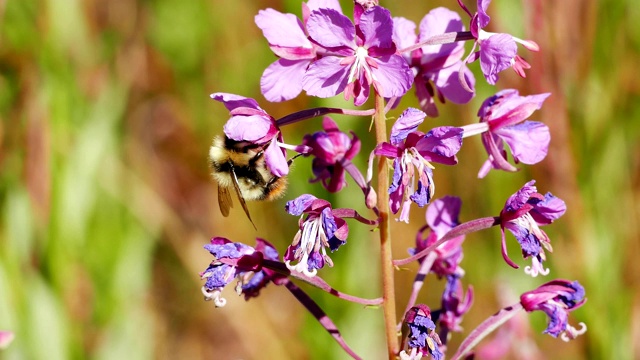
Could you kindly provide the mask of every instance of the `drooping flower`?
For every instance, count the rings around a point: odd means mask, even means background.
[[[412,256],[434,244],[453,228],[460,224],[459,219],[459,214],[461,206],[461,202],[460,198],[451,196],[447,196],[435,200],[427,207],[426,216],[427,225],[420,230],[416,238],[416,247],[408,251]],[[440,277],[455,274],[462,274],[465,272],[458,266],[463,259],[462,246],[465,236],[461,235],[446,242],[438,246],[435,251],[438,256],[431,267],[431,271]],[[431,229],[428,236],[424,237],[422,235],[427,229]]]
[[[437,320],[440,326],[440,337],[445,340],[449,332],[453,331],[458,332],[462,331],[461,324],[463,317],[469,310],[473,302],[473,289],[470,285],[466,294],[463,292],[460,280],[460,276],[456,274],[447,275],[447,282],[442,297],[442,307],[438,312]]]
[[[263,34],[268,41],[271,49],[279,58],[264,71],[260,83],[262,92],[266,99],[273,102],[277,102],[292,99],[299,95],[302,90],[302,79],[309,65],[323,54],[324,50],[309,40],[304,24],[307,20],[310,12],[322,8],[330,8],[341,13],[340,3],[336,0],[311,0],[306,3],[302,3],[303,21],[299,20],[295,15],[282,13],[271,8],[259,11],[259,14],[255,16],[255,23],[262,30]]]
[[[385,98],[398,97],[406,94],[413,81],[413,75],[407,64],[401,56],[396,54],[396,46],[392,40],[393,22],[388,10],[375,5],[359,15],[360,11],[355,11],[356,25],[348,18],[334,9],[319,9],[311,12],[306,24],[310,39],[325,50],[323,57],[311,64],[303,78],[303,89],[310,95],[323,98],[331,97],[343,92],[346,99],[354,98],[354,104],[358,106],[363,104],[368,98],[371,84],[376,91]]]
[[[521,57],[517,55],[517,43],[519,43],[531,51],[539,51],[539,46],[534,42],[530,40],[523,40],[506,33],[497,33],[487,32],[483,30],[489,23],[490,19],[486,11],[491,0],[477,0],[477,12],[472,16],[470,30],[476,41],[470,54],[465,61],[469,63],[480,59],[480,67],[488,83],[494,86],[498,79],[498,73],[510,67],[521,77],[526,77],[524,70],[530,68],[530,65]],[[459,1],[465,11],[471,15],[468,9]],[[479,46],[479,51],[474,53],[476,46]]]
[[[202,290],[206,300],[213,300],[217,308],[225,306],[226,300],[221,295],[223,288],[235,279],[239,280],[235,291],[239,294],[244,294],[246,299],[257,296],[260,290],[270,282],[277,278],[283,276],[261,266],[263,259],[267,259],[277,261],[279,257],[277,251],[271,244],[260,238],[256,239],[256,248],[240,243],[235,243],[225,238],[216,237],[203,247],[215,257],[207,269],[200,274],[201,278],[206,280]]]
[[[545,312],[549,318],[549,322],[547,327],[544,332],[554,337],[560,336],[562,340],[569,341],[586,332],[587,328],[584,323],[580,323],[581,329],[579,330],[568,324],[568,313],[583,305],[586,301],[584,288],[576,281],[572,282],[560,279],[549,282],[532,291],[522,294],[520,298],[521,303],[524,309],[528,312],[539,310]]]
[[[457,104],[461,104],[469,102],[475,94],[473,91],[467,91],[462,85],[459,79],[458,72],[462,70],[467,86],[473,89],[475,83],[475,79],[472,73],[461,60],[464,54],[464,45],[461,41],[447,44],[425,46],[412,52],[404,57],[416,74],[414,79],[416,92],[421,108],[429,116],[434,117],[438,116],[435,98],[444,103],[446,99]],[[464,26],[458,14],[443,7],[438,7],[425,15],[420,23],[420,35],[416,38],[415,31],[416,25],[409,20],[399,17],[394,18],[394,40],[400,48],[406,48],[424,41],[433,36],[449,32],[464,32]]]
[[[329,117],[323,118],[323,125],[324,131],[314,133],[303,138],[303,145],[310,147],[312,150],[306,155],[313,155],[312,169],[315,176],[312,182],[321,181],[324,187],[330,192],[337,192],[346,186],[345,173],[345,167],[351,165],[350,160],[356,156],[360,149],[360,141],[353,131],[351,131],[352,139],[345,133],[340,131],[336,123]]]
[[[517,192],[509,198],[500,214],[502,241],[502,255],[506,262],[515,269],[519,267],[508,257],[506,245],[505,227],[515,236],[521,247],[524,259],[532,257],[532,266],[525,267],[525,272],[535,278],[538,274],[546,275],[549,273],[549,269],[545,269],[542,264],[546,257],[544,250],[552,251],[549,238],[540,226],[549,224],[563,215],[566,210],[565,202],[549,193],[544,196],[538,193],[535,185],[535,179],[527,183]]]
[[[302,151],[297,147],[283,143],[282,135],[274,119],[259,106],[256,100],[232,94],[224,93],[213,93],[211,98],[224,104],[226,108],[230,111],[231,117],[224,126],[224,132],[227,137],[238,142],[245,142],[263,147],[266,147],[264,151],[265,161],[269,169],[273,175],[280,177],[288,174],[289,170],[289,165],[286,158],[286,148],[298,151]]]
[[[550,140],[549,128],[545,124],[535,121],[523,121],[535,111],[541,108],[542,104],[550,94],[548,93],[526,96],[519,96],[518,91],[513,89],[508,89],[499,92],[484,101],[478,112],[480,123],[465,126],[465,137],[482,132],[482,141],[489,157],[478,173],[479,178],[486,176],[491,169],[496,169],[508,171],[515,171],[519,170],[508,162],[506,152],[504,148],[504,142],[508,145],[516,163],[536,164],[546,157]]]
[[[436,360],[440,360],[444,358],[444,354],[438,349],[442,344],[435,330],[435,325],[431,318],[431,313],[429,307],[423,304],[419,304],[411,308],[405,315],[403,323],[403,327],[408,327],[408,346],[411,352],[408,354],[403,350],[400,354],[401,360],[409,360],[420,359],[424,356],[429,356]]]
[[[389,188],[391,210],[395,214],[402,208],[399,220],[408,222],[411,201],[422,207],[429,203],[435,190],[432,177],[433,162],[449,165],[457,164],[456,154],[462,145],[462,129],[448,126],[434,128],[426,134],[415,130],[424,119],[425,115],[422,111],[409,107],[398,119],[391,130],[390,143],[385,142],[377,146],[374,153],[394,160],[393,164],[394,170],[392,183]],[[417,188],[413,185],[417,181]]]
[[[315,276],[318,270],[326,264],[331,267],[333,262],[326,252],[326,247],[335,252],[342,245],[346,243],[346,239],[348,235],[348,227],[346,222],[339,214],[337,210],[333,210],[329,202],[309,194],[305,194],[287,203],[285,209],[291,215],[300,216],[299,229],[294,238],[292,244],[288,247],[284,256],[285,264],[289,269],[301,272],[308,276]],[[297,265],[291,265],[291,261],[297,261]]]

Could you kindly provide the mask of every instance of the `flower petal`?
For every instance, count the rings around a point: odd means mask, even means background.
[[[398,48],[403,49],[413,45],[417,43],[417,35],[415,34],[416,24],[412,21],[402,17],[393,17],[393,40]]]
[[[270,119],[264,117],[259,115],[252,115],[250,116],[234,116],[229,119],[224,126],[224,132],[227,137],[237,141],[255,141],[260,139],[267,135],[272,127],[272,123]]]
[[[419,42],[424,41],[433,36],[440,35],[449,32],[459,32],[464,31],[464,26],[459,15],[453,11],[443,7],[439,7],[432,10],[424,16],[420,23],[419,32]],[[422,63],[427,63],[436,58],[441,58],[454,57],[453,62],[457,62],[462,58],[464,51],[464,42],[456,42],[448,44],[424,46],[422,49],[423,53]],[[447,67],[446,61],[442,61]]]
[[[298,96],[302,90],[302,80],[306,70],[310,62],[309,60],[293,60],[279,59],[266,68],[260,81],[261,91],[267,100],[273,102],[278,102],[292,99]]]
[[[295,216],[299,216],[303,214],[303,213],[317,198],[310,194],[304,194],[299,196],[295,199],[287,202],[285,207],[286,212],[290,214]]]
[[[267,166],[272,174],[278,177],[281,177],[287,175],[289,171],[289,167],[283,149],[278,146],[276,139],[273,139],[269,145],[266,149],[264,155]]]
[[[397,145],[406,139],[408,134],[416,130],[420,124],[425,120],[426,114],[418,109],[412,108],[408,108],[402,113],[398,119],[394,124],[391,130],[390,140],[392,145]]]
[[[269,8],[264,10],[260,10],[254,19],[257,26],[262,30],[263,34],[268,41],[270,45],[275,45],[285,47],[300,47],[312,49],[312,45],[305,33],[303,24],[295,15],[287,13],[282,13],[273,9]]]
[[[432,231],[436,233],[438,239],[442,238],[448,231],[459,224],[459,215],[462,202],[460,198],[452,196],[445,196],[445,197],[434,200],[429,206],[426,211],[426,221]]]
[[[364,36],[364,42],[363,46],[369,50],[369,54],[373,56],[386,55],[395,53],[395,45],[393,42],[393,22],[389,10],[379,6],[375,6],[364,12],[360,18],[359,28],[362,32]]]
[[[475,92],[470,92],[465,89],[460,82],[458,76],[458,71],[463,71],[466,82],[471,89],[473,89],[475,85],[475,79],[472,72],[465,66],[460,67],[461,63],[459,62],[451,66],[441,69],[434,77],[434,82],[437,88],[445,98],[456,104],[463,104],[467,103],[475,96]]]
[[[509,146],[513,155],[516,160],[525,164],[536,164],[546,157],[550,140],[549,128],[543,123],[532,121],[526,121],[523,123],[502,128],[496,131],[495,134],[499,135]]]
[[[334,9],[328,9],[324,8],[311,12],[306,25],[310,37],[321,46],[327,48],[332,48],[347,47],[353,49],[355,48],[355,27],[349,18]]]
[[[414,77],[413,73],[404,58],[398,55],[393,55],[375,58],[378,68],[371,68],[374,80],[374,85],[379,94],[386,98],[397,97],[403,96],[411,87]]]
[[[495,85],[498,79],[498,73],[510,67],[512,61],[516,55],[517,51],[517,46],[512,36],[507,34],[495,34],[480,43],[480,63],[482,71],[488,83],[492,85]]]
[[[324,98],[331,97],[343,92],[347,85],[349,71],[350,67],[340,64],[341,58],[334,56],[327,56],[312,63],[307,70],[302,81],[302,87],[309,95]]]
[[[222,93],[220,92],[211,94],[210,97],[214,100],[222,102],[229,111],[236,109],[234,108],[245,107],[252,108],[258,110],[264,111],[259,106],[256,100],[233,94],[227,93]]]

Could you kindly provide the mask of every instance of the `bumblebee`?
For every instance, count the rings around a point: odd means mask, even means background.
[[[245,213],[255,228],[245,201],[252,201],[273,200],[283,196],[287,185],[287,177],[278,177],[272,174],[267,167],[264,156],[264,151],[267,144],[259,145],[244,141],[237,141],[226,137],[215,137],[209,152],[209,158],[212,171],[212,176],[218,184],[218,202],[222,215],[227,217],[233,204],[231,197],[230,190],[234,190]]]

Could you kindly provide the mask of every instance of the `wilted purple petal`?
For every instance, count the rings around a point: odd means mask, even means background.
[[[285,208],[286,212],[292,215],[299,216],[314,202],[317,198],[310,194],[303,194],[293,200],[287,202]]]
[[[536,222],[540,224],[549,224],[555,220],[561,217],[566,212],[567,208],[565,202],[561,199],[555,196],[548,192],[544,197],[544,199],[536,203],[530,213]]]
[[[504,127],[494,132],[499,135],[509,146],[513,155],[516,160],[525,164],[536,164],[546,157],[548,148],[550,141],[550,137],[549,128],[541,122],[526,121],[520,124]]]
[[[435,128],[430,131],[421,139],[417,142],[416,147],[422,156],[429,161],[434,161],[448,165],[452,165],[457,163],[455,156],[462,146],[462,139],[463,129],[449,126],[445,126]]]
[[[306,70],[310,62],[309,60],[295,60],[279,59],[265,69],[260,81],[261,91],[267,100],[274,102],[278,102],[292,99],[299,95],[302,90],[302,80]],[[286,78],[288,81],[281,81]]]
[[[407,108],[400,116],[393,126],[391,130],[390,140],[392,145],[397,145],[406,139],[409,133],[414,132],[418,127],[424,120],[427,115],[423,112],[414,108]]]
[[[512,61],[516,55],[517,51],[517,46],[512,36],[505,34],[495,34],[480,43],[480,62],[482,71],[488,83],[492,85],[495,85],[498,79],[498,73],[510,67]]]

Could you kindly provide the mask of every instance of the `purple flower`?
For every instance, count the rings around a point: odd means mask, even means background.
[[[317,132],[311,135],[306,135],[303,139],[303,145],[310,147],[312,150],[306,155],[313,155],[312,169],[315,176],[312,182],[321,181],[324,187],[330,192],[337,192],[346,186],[345,173],[345,167],[358,153],[361,145],[360,141],[353,131],[351,132],[352,138],[339,130],[337,125],[330,117],[324,117],[323,124],[324,132]]]
[[[371,84],[379,94],[387,98],[403,96],[412,85],[413,75],[407,64],[401,56],[396,54],[396,47],[392,39],[393,23],[388,10],[378,6],[374,6],[363,12],[356,20],[357,25],[353,24],[350,19],[333,9],[320,9],[312,11],[307,21],[307,29],[311,40],[326,51],[322,58],[312,63],[303,78],[303,89],[310,95],[325,98],[344,92],[345,99],[354,98],[354,104],[360,107],[368,98]]]
[[[393,159],[394,170],[392,183],[389,188],[390,200],[390,207],[394,214],[402,208],[399,220],[408,222],[410,205],[412,201],[422,208],[429,202],[435,190],[432,177],[432,166],[430,162],[435,162],[448,165],[453,165],[457,163],[456,155],[462,144],[462,129],[448,126],[435,128],[425,134],[416,130],[419,124],[424,120],[425,113],[412,107],[403,112],[392,128],[391,132],[390,143],[382,143],[374,150],[375,154]],[[417,177],[417,188],[413,187]]]
[[[411,354],[407,354],[404,350],[400,353],[400,359],[420,359],[424,356],[431,356],[433,359],[440,360],[444,358],[444,354],[438,349],[442,344],[435,330],[435,325],[431,318],[431,313],[429,307],[423,304],[419,304],[411,308],[405,315],[403,325],[407,327],[410,332],[408,335],[408,346],[411,350]]]
[[[453,331],[458,332],[462,331],[460,324],[464,315],[469,311],[473,301],[473,288],[469,286],[467,293],[463,293],[459,275],[448,275],[444,291],[442,297],[442,309],[438,311],[438,320],[441,330],[440,337],[446,339],[449,332]]]
[[[270,49],[280,58],[264,70],[261,80],[261,90],[266,99],[273,102],[277,102],[292,99],[299,95],[302,89],[302,79],[309,65],[322,55],[323,50],[309,40],[303,23],[294,14],[285,14],[270,8],[261,11],[255,17],[255,23],[262,30],[265,37],[269,42]],[[341,13],[340,5],[337,0],[311,0],[302,4],[303,20],[306,22],[310,12],[322,8],[331,8]]]
[[[211,239],[210,243],[204,246],[215,258],[205,271],[200,274],[201,278],[206,280],[202,290],[206,300],[213,300],[217,308],[226,305],[226,300],[221,295],[223,288],[231,282],[234,278],[238,278],[237,294],[244,294],[246,299],[257,296],[260,290],[270,282],[277,278],[283,276],[261,266],[263,259],[278,260],[278,253],[272,245],[260,238],[256,239],[257,244],[256,248],[240,243],[235,243],[225,238],[217,237]]]
[[[524,309],[528,312],[539,310],[545,312],[549,318],[549,323],[544,333],[548,334],[554,337],[560,336],[562,340],[569,341],[586,332],[587,328],[584,323],[580,323],[581,329],[579,330],[568,324],[568,313],[578,308],[586,302],[584,289],[577,281],[571,282],[567,280],[554,280],[543,285],[534,290],[521,295],[520,301]]]
[[[543,196],[537,192],[534,179],[527,183],[517,192],[509,198],[500,214],[502,241],[502,255],[506,262],[514,268],[519,268],[508,256],[506,246],[505,227],[515,236],[521,247],[524,259],[532,257],[532,266],[525,267],[525,273],[535,277],[539,274],[547,275],[550,270],[544,268],[542,263],[546,258],[544,250],[553,251],[548,236],[539,226],[550,224],[564,214],[566,210],[566,205],[562,200],[549,193]]]
[[[346,221],[338,216],[338,212],[332,209],[329,202],[308,194],[304,194],[287,203],[285,209],[291,215],[300,216],[299,228],[292,243],[287,249],[284,258],[286,266],[291,270],[301,272],[308,276],[315,276],[318,270],[326,264],[330,267],[334,264],[326,252],[327,247],[333,252],[346,242],[348,234],[348,227]],[[297,265],[290,265],[293,260],[297,261]]]
[[[285,144],[284,145],[282,135],[276,124],[275,119],[265,112],[254,99],[244,97],[237,95],[225,93],[215,93],[210,95],[212,99],[222,102],[229,111],[232,117],[228,120],[224,126],[224,132],[227,137],[238,142],[245,142],[265,148],[264,152],[265,160],[267,166],[273,175],[280,177],[288,174],[289,170],[289,165],[286,158],[286,152],[285,148],[296,149],[294,146]]]
[[[416,238],[416,247],[408,252],[413,255],[425,249],[434,244],[453,228],[460,224],[458,219],[461,206],[461,201],[458,197],[447,196],[435,200],[427,207],[426,216],[427,225],[420,230]],[[461,246],[466,236],[461,235],[446,242],[438,246],[435,250],[437,257],[432,266],[430,271],[440,276],[446,276],[454,274],[460,274],[464,271],[458,267],[464,255]],[[427,237],[421,237],[422,233],[428,228],[432,230]]]
[[[429,116],[434,117],[438,116],[438,112],[434,98],[438,98],[443,104],[446,99],[454,103],[461,104],[469,102],[475,93],[465,90],[458,78],[458,72],[462,72],[467,85],[473,89],[475,81],[472,73],[461,60],[464,54],[464,45],[461,41],[448,44],[425,46],[413,52],[405,58],[415,70],[415,87],[420,106]],[[420,22],[420,30],[419,39],[414,33],[416,25],[409,20],[399,17],[394,18],[394,40],[399,47],[405,48],[424,41],[433,36],[449,32],[464,32],[464,26],[458,14],[443,7],[431,10]]]
[[[478,178],[484,178],[492,168],[507,171],[517,171],[517,168],[507,162],[504,146],[505,141],[509,147],[516,163],[536,164],[546,157],[550,140],[549,128],[542,123],[534,121],[523,121],[535,111],[541,108],[543,102],[550,95],[549,93],[527,96],[519,96],[518,91],[513,89],[507,89],[500,92],[484,101],[478,112],[481,123],[465,126],[465,137],[482,132],[482,140],[489,157],[478,173]]]
[[[530,68],[530,66],[524,59],[517,55],[517,43],[521,44],[531,51],[539,51],[539,46],[534,42],[530,40],[523,40],[508,34],[487,32],[482,29],[488,25],[490,18],[485,12],[491,0],[477,0],[477,12],[472,16],[470,29],[472,34],[476,39],[472,52],[467,58],[466,62],[473,62],[479,58],[481,69],[488,83],[494,86],[498,79],[498,73],[510,67],[514,69],[518,75],[525,77],[524,69]],[[474,53],[477,44],[479,47],[479,51]]]

